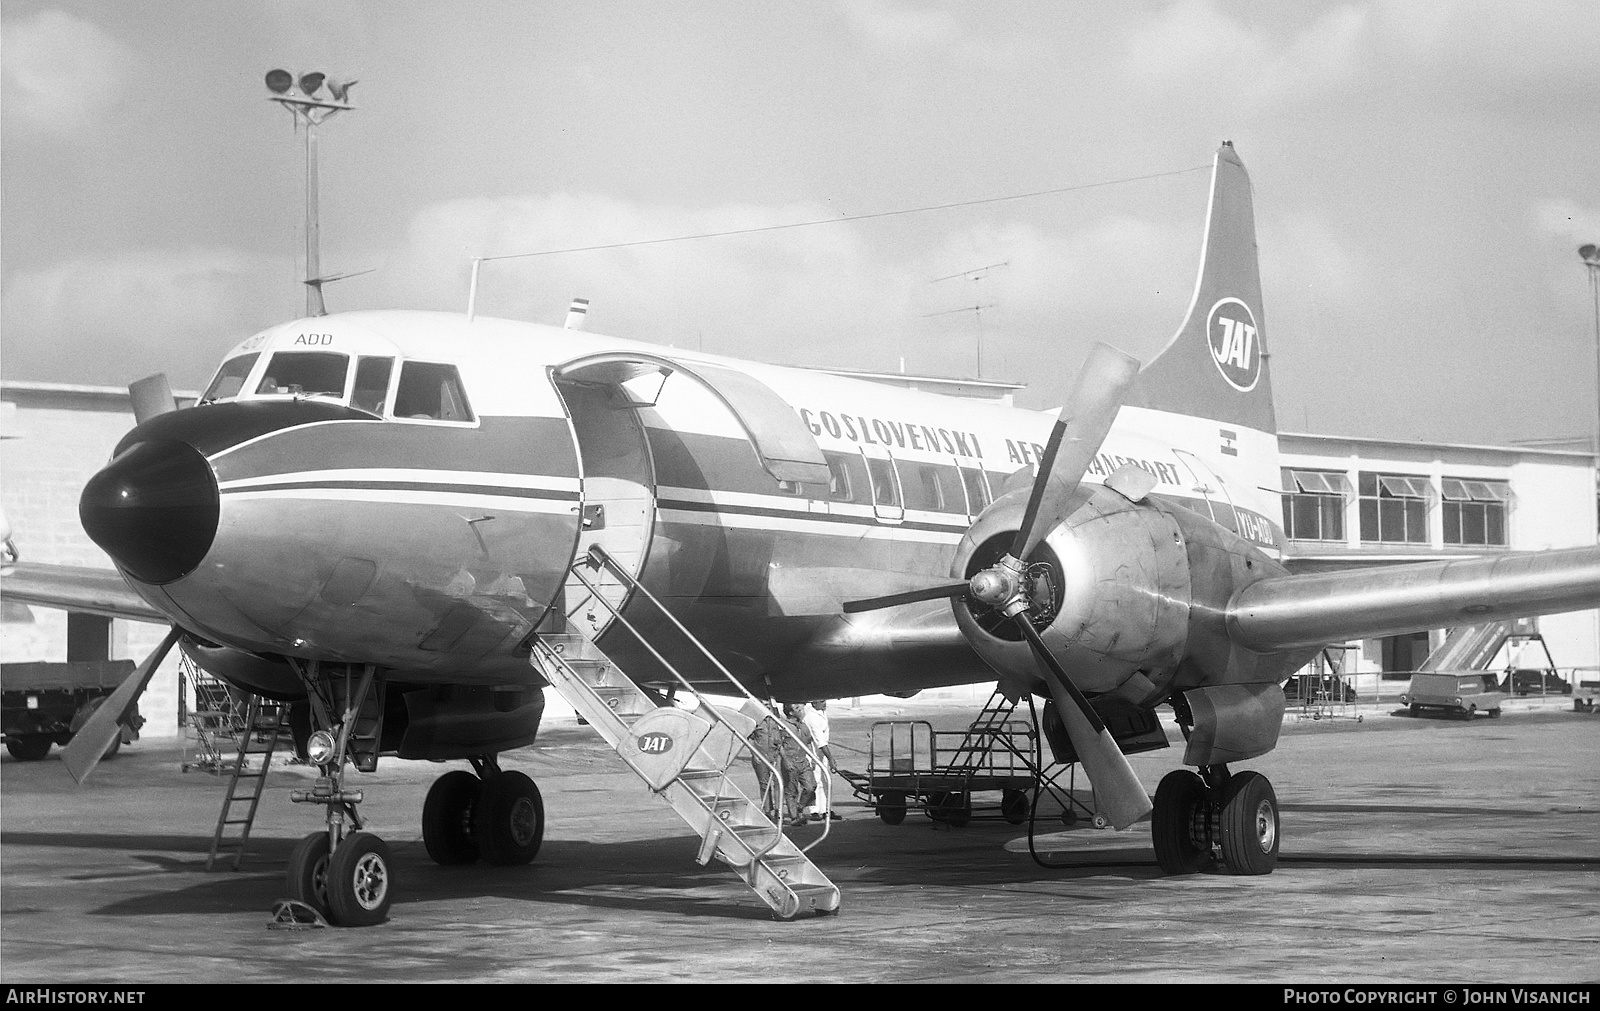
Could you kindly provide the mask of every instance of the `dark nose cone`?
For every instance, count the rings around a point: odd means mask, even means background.
[[[89,481],[80,499],[80,520],[87,534],[130,574],[150,584],[167,584],[193,571],[208,552],[217,531],[220,499],[212,469],[203,455],[188,443],[168,439],[134,442]]]

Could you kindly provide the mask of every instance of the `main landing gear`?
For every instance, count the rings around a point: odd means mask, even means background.
[[[433,861],[444,866],[475,863],[480,858],[492,865],[525,865],[534,859],[541,845],[544,829],[544,809],[541,795],[534,781],[519,771],[501,771],[493,755],[471,759],[476,775],[459,769],[442,775],[430,789],[424,804],[422,823],[425,848]]]
[[[1225,765],[1202,767],[1198,773],[1183,768],[1169,773],[1157,787],[1152,816],[1152,838],[1158,864],[1167,874],[1185,874],[1207,869],[1216,861],[1218,850],[1226,870],[1239,875],[1270,874],[1277,864],[1280,837],[1279,808],[1269,779],[1252,771],[1230,774]]]

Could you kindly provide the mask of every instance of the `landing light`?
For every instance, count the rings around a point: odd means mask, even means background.
[[[336,745],[334,737],[330,732],[323,730],[314,733],[310,736],[307,746],[308,756],[311,762],[319,766],[327,764],[333,760]]]

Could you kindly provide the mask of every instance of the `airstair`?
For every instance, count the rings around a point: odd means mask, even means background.
[[[734,780],[753,763],[760,763],[782,797],[782,769],[750,744],[750,736],[768,712],[662,604],[596,544],[571,567],[574,579],[646,648],[682,687],[698,698],[698,690],[667,661],[622,614],[614,593],[602,592],[601,584],[619,580],[654,606],[727,679],[727,694],[745,700],[737,710],[702,702],[694,711],[677,707],[655,692],[634,682],[589,636],[575,631],[539,634],[532,642],[532,663],[561,697],[606,740],[649,789],[670,806],[702,839],[696,861],[704,867],[714,856],[733,870],[784,921],[805,913],[827,914],[839,909],[840,891],[805,854],[828,835],[829,821],[818,822],[821,835],[803,847],[788,837],[773,817]],[[787,734],[794,735],[781,719],[776,722]],[[812,762],[818,761],[814,750],[806,746]]]

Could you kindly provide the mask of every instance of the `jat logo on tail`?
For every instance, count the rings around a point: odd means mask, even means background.
[[[1212,357],[1224,379],[1238,391],[1247,392],[1254,388],[1259,380],[1261,371],[1261,360],[1258,328],[1253,314],[1248,306],[1238,298],[1228,297],[1215,302],[1208,315],[1207,335]]]

